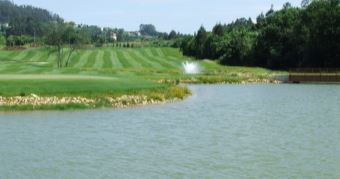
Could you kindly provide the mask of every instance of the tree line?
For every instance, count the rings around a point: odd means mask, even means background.
[[[166,33],[162,33],[157,31],[155,26],[151,24],[141,24],[139,31],[133,32],[128,32],[121,28],[103,28],[93,25],[78,24],[65,22],[62,18],[57,15],[52,13],[47,10],[26,5],[19,6],[7,0],[0,0],[0,44],[5,43],[9,47],[22,46],[28,44],[34,44],[38,46],[46,44],[46,39],[50,33],[52,28],[56,28],[56,24],[58,25],[65,26],[72,25],[75,31],[81,31],[83,38],[82,42],[85,44],[92,44],[96,46],[101,46],[104,44],[116,42],[127,42],[142,39],[159,38],[161,39],[174,38]]]
[[[251,66],[259,66],[274,69],[284,69],[302,67],[340,67],[340,0],[303,0],[301,7],[294,7],[288,3],[284,4],[283,9],[275,11],[272,7],[267,13],[258,15],[255,24],[251,19],[241,18],[229,24],[216,24],[210,33],[202,26],[194,35],[188,35],[180,38],[177,43],[184,54],[200,59],[216,59],[222,64],[228,65]]]

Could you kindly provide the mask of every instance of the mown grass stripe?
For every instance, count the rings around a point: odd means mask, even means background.
[[[78,51],[74,52],[74,53],[71,58],[69,63],[69,67],[74,67],[80,60],[84,54],[82,51]]]
[[[137,55],[138,54],[148,61],[149,62],[153,64],[153,66],[154,66],[159,69],[166,69],[166,68],[163,63],[159,61],[160,60],[154,58],[147,53],[144,49],[138,49],[137,51]]]
[[[112,54],[107,50],[104,51],[103,59],[104,61],[103,68],[107,68],[111,69],[113,67],[112,60],[111,61]]]
[[[169,62],[177,66],[177,68],[180,68],[182,65],[184,61],[190,61],[190,59],[185,59],[185,57],[180,57],[182,58],[176,57],[171,55],[166,52],[163,51],[163,49],[157,49],[160,51],[158,52],[162,54],[160,55],[164,55],[164,58]]]
[[[179,49],[171,48],[161,48],[162,51],[165,56],[169,56],[174,57],[180,59],[181,59],[185,58],[181,52],[180,53]]]
[[[37,61],[41,58],[40,57],[44,55],[43,51],[39,50],[35,52],[33,56],[27,58],[29,59],[26,60],[33,61]]]
[[[8,74],[21,73],[19,72],[28,66],[20,64],[19,63],[15,61],[10,61],[12,62],[8,62],[8,64],[5,70],[4,68],[1,72],[1,73],[6,74]]]
[[[153,54],[153,52],[149,49],[142,49],[148,57],[149,58],[159,62],[163,67],[170,69],[176,68],[178,66],[175,66],[165,61],[164,59],[160,58]]]
[[[7,63],[9,62],[4,63],[6,62],[1,62],[0,69],[0,73],[7,68],[9,64]]]
[[[21,52],[15,51],[14,51],[10,53],[7,57],[12,59],[16,59],[17,57]]]
[[[126,59],[122,51],[121,50],[117,50],[115,51],[120,62],[123,66],[125,68],[131,68],[133,67],[131,63]]]
[[[175,57],[171,56],[167,56],[166,58],[177,64],[181,64],[180,65],[184,62],[186,61],[190,61],[190,59],[179,59]]]
[[[95,63],[98,52],[99,51],[93,50],[89,56],[88,55],[87,63],[82,67],[85,68],[93,68],[93,67]]]
[[[28,60],[30,60],[35,56],[36,52],[37,51],[31,50],[29,51],[28,52],[22,60],[30,61]]]
[[[166,57],[170,57],[174,59],[176,59],[176,61],[178,61],[182,62],[186,59],[185,58],[183,55],[181,55],[179,51],[175,51],[167,48],[160,48],[159,51],[160,49],[160,53]]]
[[[6,63],[8,64],[1,64],[0,70],[0,74],[6,74],[13,73],[13,72],[11,69],[9,73],[8,71],[8,67],[9,68],[13,65]]]
[[[0,56],[1,60],[14,60],[15,57],[19,55],[20,52],[16,51],[1,51]]]
[[[8,69],[10,65],[10,63],[8,62],[4,63],[3,61],[0,66],[0,73],[2,73]]]
[[[143,58],[140,57],[142,56],[137,55],[136,50],[133,50],[129,49],[128,52],[131,57],[137,61],[142,65],[142,67],[148,68],[152,68],[154,67],[152,63],[151,63],[147,60]]]
[[[109,51],[111,57],[112,65],[113,68],[123,68],[123,64],[120,62],[116,52],[114,51]]]
[[[55,53],[48,53],[48,58],[46,60],[50,65],[52,67],[56,68],[57,66],[57,58]]]
[[[123,52],[122,50],[124,56],[129,62],[132,66],[133,64],[133,68],[142,68],[142,65],[137,59],[133,58],[127,50],[126,48]]]
[[[55,52],[50,52],[49,51],[48,56],[47,62],[49,62],[51,66],[57,69],[57,63],[58,65],[57,58],[57,53]],[[67,49],[66,48],[63,52],[62,61],[63,65],[65,65],[66,61],[67,58],[69,54],[68,55],[69,50]]]
[[[158,56],[164,59],[169,63],[170,63],[175,66],[178,67],[181,65],[182,61],[181,61],[176,58],[169,58],[169,56],[165,55],[161,49],[159,48],[155,49],[151,49],[157,52],[156,53],[158,54]]]
[[[159,54],[159,56],[167,60],[167,62],[171,63],[177,66],[180,66],[178,65],[182,64],[182,60],[181,60],[177,58],[170,58],[170,56],[165,55],[162,50],[163,49],[158,48],[157,49],[153,49]]]
[[[18,52],[18,54],[12,59],[16,60],[20,60],[24,59],[24,58],[27,54],[29,51],[32,51],[30,50],[25,50]]]
[[[49,52],[47,51],[42,51],[40,57],[36,60],[43,62],[47,62],[47,60],[49,57]]]
[[[124,68],[130,68],[138,70],[151,69],[162,71],[163,70],[177,70],[185,59],[191,59],[181,55],[178,49],[166,48],[108,48],[87,49],[76,51],[71,57],[69,66],[74,68],[65,68],[61,69],[57,68],[57,52],[50,53],[50,49],[42,48],[39,49],[31,49],[20,51],[0,51],[0,73],[19,73],[26,74],[31,73],[54,74],[89,74],[94,75],[103,73],[103,71],[99,71],[99,69],[109,69],[113,68],[118,70],[121,69],[124,73]],[[64,48],[63,64],[65,64],[69,49]],[[87,68],[93,68],[98,69],[98,71],[92,70],[91,71],[79,69],[84,67]],[[120,71],[114,71],[114,73],[120,73]],[[7,57],[17,57],[15,58],[9,58]]]
[[[93,68],[99,69],[103,68],[104,60],[104,51],[102,50],[97,50],[97,54],[95,58],[95,64],[94,62]]]
[[[90,55],[91,55],[91,51],[89,50],[87,51],[86,51],[82,52],[84,51],[78,52],[82,54],[79,58],[79,60],[72,66],[76,68],[81,68],[86,65],[87,62]]]

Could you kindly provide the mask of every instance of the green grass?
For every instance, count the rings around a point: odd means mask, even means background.
[[[94,65],[97,59],[96,58],[98,54],[98,51],[92,51],[90,55],[88,56],[86,64],[82,67],[87,68],[94,68]]]
[[[185,61],[190,61],[191,59],[182,55],[178,49],[172,48],[133,48],[129,49],[121,48],[98,48],[94,49],[83,49],[76,52],[72,55],[69,68],[71,68],[81,74],[85,67],[87,71],[92,70],[100,74],[101,70],[139,71],[144,71],[148,70],[157,71],[162,71],[166,73],[170,71],[182,72],[182,63]],[[39,72],[36,74],[45,73],[61,73],[62,70],[55,69],[56,65],[56,54],[50,54],[47,49],[42,48],[40,49],[30,49],[19,51],[10,51],[0,50],[0,62],[1,66],[8,66],[8,68],[0,68],[0,74],[5,74],[9,73],[18,74],[33,73],[34,75],[35,70]],[[205,74],[220,73],[220,74],[233,73],[250,73],[255,75],[262,74],[272,73],[271,71],[261,68],[233,67],[227,67],[219,65],[216,62],[205,60],[199,62],[203,68]],[[33,70],[26,70],[32,66]],[[67,53],[63,57],[66,60]],[[26,69],[22,73],[21,69]],[[44,61],[45,65],[41,65]],[[31,66],[27,66],[28,63]]]
[[[129,81],[122,78],[98,77],[75,76],[67,75],[69,76],[58,75],[54,76],[48,75],[40,78],[40,77],[36,75],[22,76],[19,75],[15,76],[4,75],[0,76],[0,96],[27,96],[31,94],[35,94],[41,96],[82,96],[86,97],[109,96],[115,96],[118,94],[130,93],[134,93],[139,90],[146,90],[160,88],[164,88],[169,85],[156,83],[149,81],[139,79],[135,79],[129,78]]]
[[[189,75],[183,74],[182,63],[186,61],[191,61],[192,59],[182,55],[178,49],[172,48],[105,48],[83,49],[76,51],[71,57],[69,67],[61,69],[56,68],[57,60],[56,54],[50,52],[44,48],[37,49],[29,49],[18,51],[12,51],[0,50],[0,96],[20,96],[34,94],[41,96],[77,96],[92,97],[115,96],[126,94],[150,94],[155,91],[162,93],[172,87],[179,82],[202,83],[237,83],[251,79],[265,79],[279,72],[275,72],[261,68],[239,67],[233,67],[221,66],[214,61],[204,60],[195,62],[200,64],[202,68],[202,73],[197,75]],[[84,106],[75,105],[71,106],[55,106],[56,109],[63,108],[83,108]],[[21,106],[20,109],[32,109],[32,106]],[[2,106],[2,110],[9,107]],[[66,60],[67,54],[62,57]],[[66,48],[64,52],[69,52]],[[49,109],[54,107],[45,107]]]
[[[115,52],[117,55],[117,57],[122,65],[123,65],[124,68],[131,68],[133,67],[129,60],[126,58],[121,50],[116,51]]]
[[[113,64],[111,58],[111,53],[109,51],[105,50],[104,53],[103,58],[104,62],[103,66],[104,64],[103,68],[107,68],[109,69],[113,67]]]

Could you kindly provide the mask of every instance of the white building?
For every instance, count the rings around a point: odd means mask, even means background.
[[[112,33],[111,35],[111,39],[114,39],[112,40],[117,41],[118,37],[117,39],[117,34],[116,33]]]

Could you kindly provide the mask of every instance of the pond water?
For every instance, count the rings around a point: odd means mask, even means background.
[[[0,178],[130,178],[340,178],[340,86],[329,85],[199,85],[189,87],[194,91],[194,95],[185,101],[171,104],[125,109],[105,109],[85,111],[61,112],[42,112],[0,113]]]

